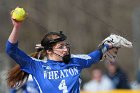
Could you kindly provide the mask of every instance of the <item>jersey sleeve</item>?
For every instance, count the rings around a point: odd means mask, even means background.
[[[72,55],[73,59],[74,59],[74,63],[78,64],[82,67],[80,68],[87,68],[91,66],[91,65],[96,63],[99,62],[102,56],[102,54],[100,50],[95,50],[97,51],[92,52],[89,54],[84,54]]]
[[[12,44],[14,43],[10,43],[9,41],[7,41],[6,46],[6,51],[9,56],[14,60],[15,60],[16,63],[20,65],[21,69],[26,72],[32,74],[33,72],[33,68],[35,65],[35,61],[29,56],[22,51],[18,48],[18,43]]]
[[[103,45],[102,47],[86,55],[77,55],[73,58],[76,59],[74,61],[75,63],[80,65],[82,69],[83,68],[87,68],[91,66],[91,65],[96,63],[100,61],[104,53],[108,51],[110,49],[109,45]]]

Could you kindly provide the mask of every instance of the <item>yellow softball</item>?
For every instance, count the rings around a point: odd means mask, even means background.
[[[22,8],[16,7],[18,8],[16,8],[11,12],[12,18],[16,20],[17,21],[23,21],[25,19],[26,15],[26,13],[24,9]]]

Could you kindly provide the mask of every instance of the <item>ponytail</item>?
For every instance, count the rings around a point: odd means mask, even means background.
[[[18,64],[14,66],[8,73],[7,83],[9,87],[13,88],[14,87],[20,87],[18,86],[22,85],[23,81],[26,80],[27,80],[27,79],[29,75],[29,74],[21,70],[19,65]]]

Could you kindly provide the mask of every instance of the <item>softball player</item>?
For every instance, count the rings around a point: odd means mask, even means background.
[[[47,61],[46,59],[43,63],[42,60],[39,60],[32,58],[18,48],[18,37],[21,24],[21,22],[17,22],[13,20],[12,21],[13,25],[13,29],[10,35],[6,45],[6,50],[9,56],[16,61],[16,63],[20,65],[21,70],[32,75],[40,90],[40,93],[79,93],[80,91],[80,74],[82,70],[82,69],[90,67],[91,65],[96,63],[99,62],[102,57],[102,55],[112,47],[112,45],[106,44],[101,47],[101,48],[86,55],[82,54],[83,55],[74,55],[70,54],[70,49],[69,44],[66,43],[66,36],[61,32],[50,32],[46,34],[43,38],[41,42],[42,50],[46,51]]]

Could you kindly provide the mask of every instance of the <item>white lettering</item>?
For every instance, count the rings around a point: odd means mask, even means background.
[[[60,70],[60,78],[64,78],[65,76],[62,70]]]
[[[58,73],[58,71],[53,71],[54,73],[55,79],[58,79],[59,78]]]
[[[68,77],[68,69],[67,69],[62,70],[66,73],[66,77]]]
[[[71,67],[69,70],[69,72],[73,77],[74,73],[72,68]]]
[[[45,78],[50,79],[56,79],[68,77],[70,76],[68,75],[73,76],[78,74],[78,69],[76,67],[74,68],[65,69],[56,71],[52,71],[48,70],[50,71],[46,70],[44,72],[44,79],[47,79]]]
[[[72,69],[74,70],[74,75],[77,75],[78,73],[78,72],[77,68]]]
[[[49,79],[54,79],[53,71],[49,71],[51,72],[48,72],[49,76],[48,80]]]
[[[44,71],[44,78],[47,78],[47,71]]]

